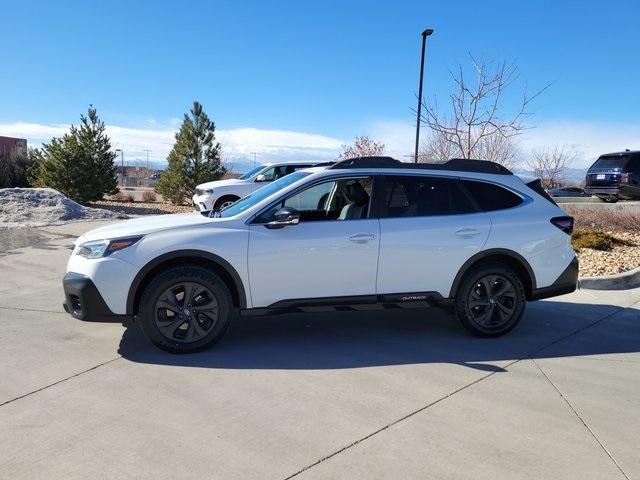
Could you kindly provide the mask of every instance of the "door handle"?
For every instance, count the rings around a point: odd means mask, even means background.
[[[460,229],[455,232],[456,236],[464,238],[469,238],[479,234],[480,230],[472,228],[463,228],[465,229]]]
[[[348,237],[349,240],[356,243],[365,243],[376,238],[376,235],[371,233],[361,233],[359,234],[355,234]]]

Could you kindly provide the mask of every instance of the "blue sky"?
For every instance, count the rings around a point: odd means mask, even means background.
[[[553,84],[535,104],[532,125],[538,126],[522,139],[524,150],[548,143],[575,143],[585,152],[585,163],[601,149],[640,148],[640,108],[638,48],[640,44],[640,1],[490,2],[396,1],[392,2],[300,1],[288,2],[219,1],[215,2],[9,2],[2,5],[0,92],[0,134],[23,135],[35,144],[57,133],[93,103],[112,130],[112,138],[137,157],[146,144],[154,158],[162,158],[171,144],[171,131],[194,99],[199,99],[219,129],[230,157],[257,151],[264,155],[332,155],[340,144],[360,134],[369,134],[386,142],[394,154],[410,153],[421,31],[428,26],[436,30],[429,40],[425,93],[444,102],[452,84],[447,70],[467,61],[468,52],[488,60],[517,60],[522,81],[532,90]]]

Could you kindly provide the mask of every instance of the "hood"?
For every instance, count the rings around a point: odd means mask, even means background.
[[[213,189],[235,184],[242,183],[246,183],[246,181],[238,179],[223,179],[225,180],[220,180],[204,183],[199,185],[195,188],[202,189],[209,189],[213,188]]]
[[[188,212],[190,213],[149,216],[133,219],[97,228],[84,233],[79,239],[81,242],[87,241],[118,238],[147,234],[165,230],[214,222],[216,220],[204,216],[197,212]]]

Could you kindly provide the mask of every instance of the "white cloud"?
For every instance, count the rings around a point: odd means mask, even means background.
[[[374,140],[385,144],[387,154],[402,161],[410,161],[415,149],[415,126],[408,122],[396,121],[378,121],[372,123],[365,128],[365,134],[369,136]],[[428,134],[427,129],[421,128],[421,138]]]
[[[333,160],[339,152],[341,144],[348,143],[352,139],[344,140],[318,134],[293,131],[242,127],[228,130],[218,130],[218,138],[223,147],[224,158],[232,163],[236,160],[253,159],[253,152],[257,153],[258,161],[315,159],[322,160]],[[541,123],[520,137],[524,153],[546,145],[563,144],[575,144],[584,156],[576,167],[588,166],[599,154],[631,148],[640,148],[640,124],[568,121],[552,121]],[[124,148],[126,161],[146,158],[145,149],[151,149],[150,160],[164,162],[174,142],[174,136],[180,123],[179,119],[172,119],[166,124],[146,122],[144,128],[132,128],[113,125],[106,126],[114,148]],[[361,133],[386,144],[388,154],[405,161],[409,160],[414,148],[415,128],[410,121],[375,121],[364,127]],[[69,125],[15,122],[0,125],[0,135],[27,138],[30,145],[38,146],[56,136],[61,136],[68,131]],[[422,139],[428,135],[428,129],[422,127]]]
[[[589,166],[600,154],[631,149],[640,149],[640,124],[593,122],[555,121],[540,124],[537,128],[532,129],[522,136],[522,146],[527,151],[547,145],[562,144],[574,144],[583,154],[578,166]]]
[[[270,130],[244,127],[217,131],[217,137],[223,147],[224,157],[233,163],[234,159],[251,158],[255,151],[259,160],[264,161],[275,159],[295,160],[312,159],[329,160],[335,158],[343,141],[323,135],[285,130]],[[155,128],[132,128],[113,125],[107,125],[107,130],[114,148],[124,148],[125,160],[146,159],[145,149],[151,149],[150,159],[154,161],[164,161],[174,142],[178,125],[172,120],[169,126],[152,125]],[[68,131],[69,125],[16,122],[14,123],[0,124],[0,135],[13,136],[27,139],[30,145],[38,146],[54,137],[62,136]]]

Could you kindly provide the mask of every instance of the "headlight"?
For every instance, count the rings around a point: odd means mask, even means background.
[[[114,252],[124,249],[134,244],[140,240],[143,236],[136,236],[138,237],[133,237],[121,239],[93,241],[87,242],[80,245],[76,253],[79,255],[89,259],[98,258],[107,256]]]
[[[204,193],[209,195],[214,193],[212,192],[215,190],[211,189],[206,189],[205,188]]]

